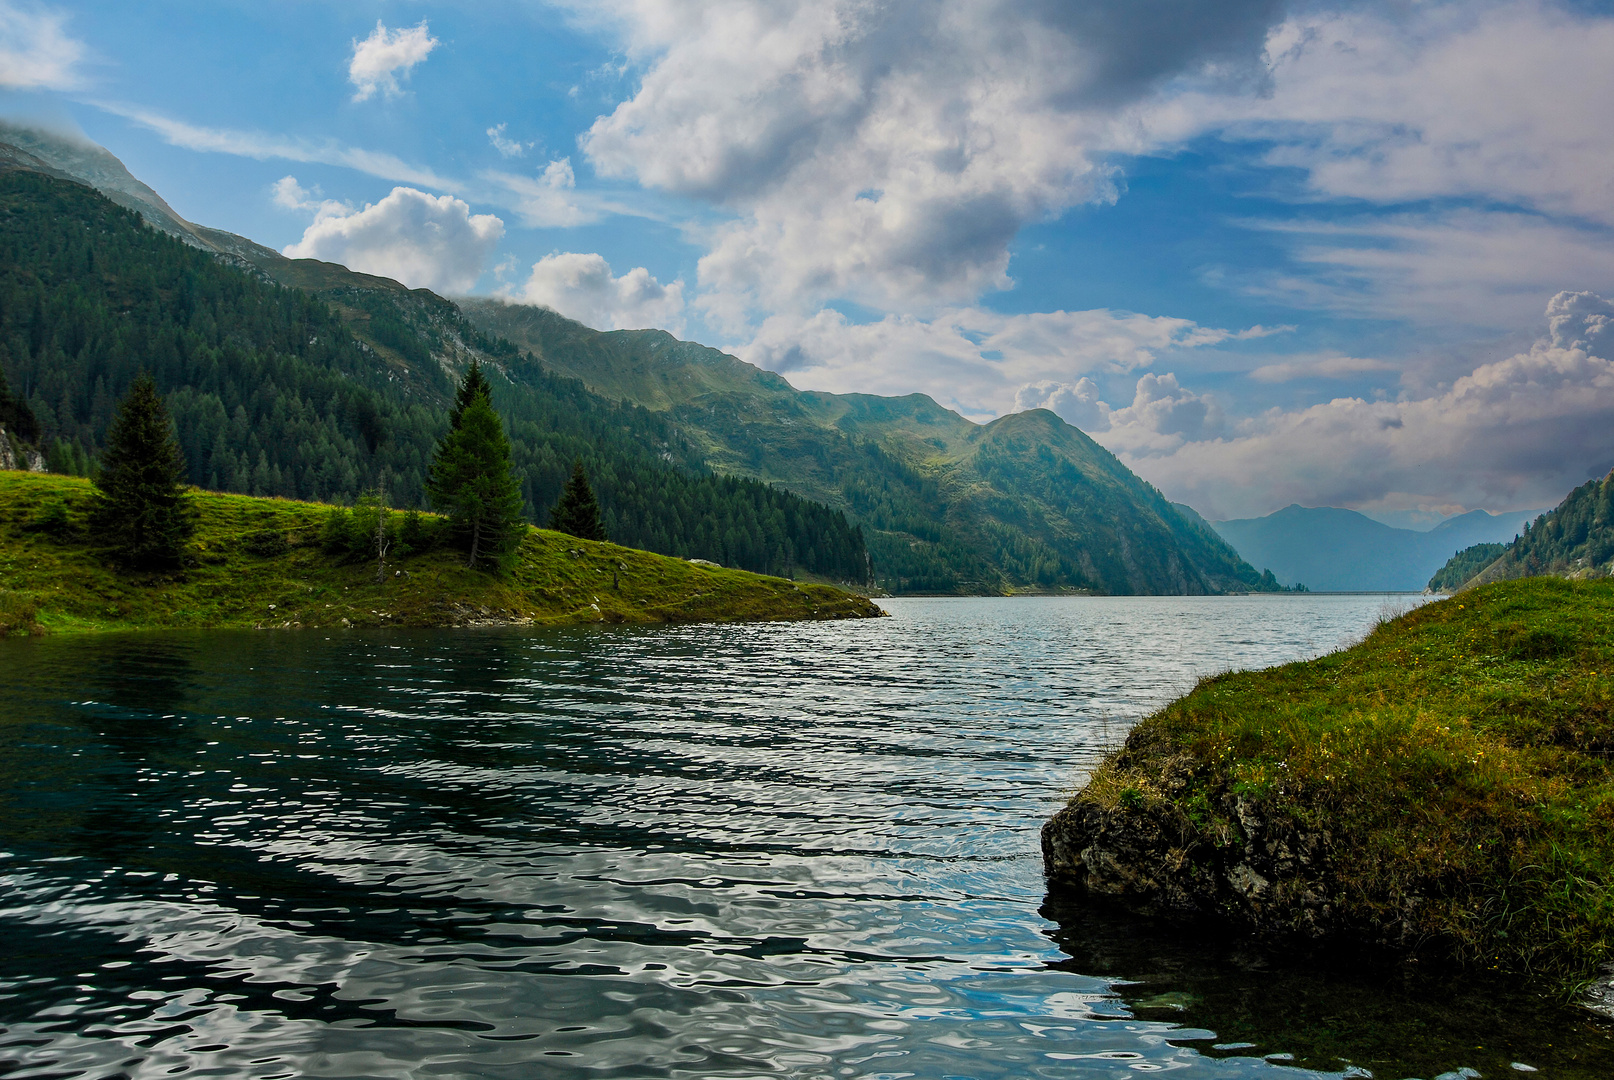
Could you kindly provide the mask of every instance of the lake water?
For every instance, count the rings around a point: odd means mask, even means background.
[[[1213,672],[1308,657],[1344,644],[1414,598],[1273,595],[1269,597],[887,601],[892,618],[862,623],[611,629],[168,634],[0,641],[0,1077],[35,1077],[1099,1077],[1174,1069],[1185,1077],[1510,1074],[1514,1061],[1551,1076],[1614,1076],[1607,1030],[1512,984],[1275,956],[1212,931],[1160,928],[1045,893],[1036,830],[1130,722]]]

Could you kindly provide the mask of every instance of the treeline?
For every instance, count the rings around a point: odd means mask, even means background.
[[[1526,525],[1524,531],[1509,545],[1476,545],[1457,553],[1431,580],[1429,588],[1441,591],[1455,589],[1495,563],[1495,570],[1487,574],[1487,580],[1506,580],[1539,575],[1614,576],[1614,470],[1607,477],[1590,481],[1571,492],[1557,508]]]
[[[115,404],[140,370],[151,371],[175,422],[190,482],[209,489],[349,504],[382,482],[394,506],[424,508],[432,451],[446,428],[452,381],[433,350],[478,350],[499,361],[515,357],[508,342],[487,340],[455,314],[416,311],[369,293],[341,300],[359,310],[351,325],[322,298],[262,281],[144,226],[139,217],[80,185],[22,171],[0,174],[0,369],[9,379],[13,431],[30,422],[53,470],[86,474],[102,449]],[[529,519],[542,521],[576,459],[584,459],[593,475],[612,540],[769,573],[798,569],[839,580],[864,581],[868,572],[862,537],[840,514],[776,489],[704,475],[698,453],[665,418],[641,408],[603,401],[577,382],[542,372],[528,357],[519,383],[492,372],[495,405],[509,424],[515,470]]]
[[[1427,587],[1432,592],[1452,593],[1500,557],[1507,549],[1509,545],[1500,542],[1475,544],[1458,552],[1434,574]]]

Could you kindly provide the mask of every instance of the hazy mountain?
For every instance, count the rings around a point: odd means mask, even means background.
[[[597,442],[615,429],[617,445],[599,453],[660,455],[669,467],[761,480],[842,512],[862,529],[880,581],[893,591],[966,593],[1075,589],[1112,593],[1215,593],[1268,587],[1216,532],[1187,518],[1086,435],[1046,411],[1017,414],[980,426],[920,395],[895,398],[798,392],[782,378],[712,349],[657,331],[598,332],[545,309],[464,300],[464,313],[439,295],[327,263],[291,259],[236,235],[187,223],[107,151],[78,140],[12,128],[1,132],[0,170],[22,168],[88,183],[160,230],[225,261],[328,302],[377,366],[371,384],[380,404],[402,417],[412,402],[436,400],[443,380],[474,356],[491,363],[509,385],[508,414],[563,420]],[[578,378],[593,394],[568,396],[553,379]],[[655,430],[654,445],[637,445],[640,430]],[[567,399],[574,414],[562,416],[551,402]],[[547,488],[539,483],[528,497],[540,503]],[[532,467],[554,466],[548,451]]]
[[[1314,591],[1422,591],[1432,576],[1454,553],[1477,543],[1510,541],[1539,511],[1493,515],[1480,509],[1450,518],[1427,532],[1393,528],[1349,509],[1289,506],[1264,517],[1217,522],[1212,525],[1252,566],[1271,569],[1279,581],[1291,585],[1302,582]]]

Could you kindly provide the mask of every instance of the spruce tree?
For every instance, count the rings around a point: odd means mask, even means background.
[[[550,515],[550,528],[584,539],[602,541],[607,539],[597,501],[586,476],[581,460],[576,460],[571,476]]]
[[[195,534],[195,512],[182,484],[186,468],[170,417],[151,376],[143,372],[136,377],[111,422],[96,482],[99,492],[93,517],[98,533],[109,538],[121,561],[142,568],[167,568],[179,565],[185,543]]]
[[[460,427],[463,413],[472,400],[478,396],[486,396],[491,404],[491,385],[484,376],[479,362],[473,358],[468,367],[463,380],[457,391],[455,403],[450,414],[450,425],[452,430]]]
[[[458,409],[457,422],[439,445],[431,470],[430,491],[434,507],[446,513],[457,538],[468,547],[468,568],[486,562],[498,565],[517,549],[526,531],[521,494],[511,470],[511,446],[485,389],[472,393],[463,407]]]

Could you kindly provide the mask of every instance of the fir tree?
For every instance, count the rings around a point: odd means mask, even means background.
[[[93,519],[99,532],[110,538],[121,559],[130,565],[149,568],[177,567],[185,544],[195,532],[195,512],[184,490],[185,463],[167,410],[149,373],[140,373],[111,421],[96,485],[100,491]]]
[[[468,405],[478,396],[485,396],[491,404],[491,385],[484,376],[479,362],[473,358],[466,371],[465,376],[457,391],[454,405],[450,414],[450,429],[459,429],[463,414]]]
[[[455,425],[440,443],[431,469],[430,492],[435,507],[447,514],[458,538],[469,547],[468,567],[484,562],[500,563],[517,549],[526,531],[521,494],[511,470],[511,446],[485,390],[473,393],[460,411]]]
[[[598,503],[589,483],[581,461],[577,460],[560,498],[550,512],[550,528],[584,539],[602,541],[607,539]]]

